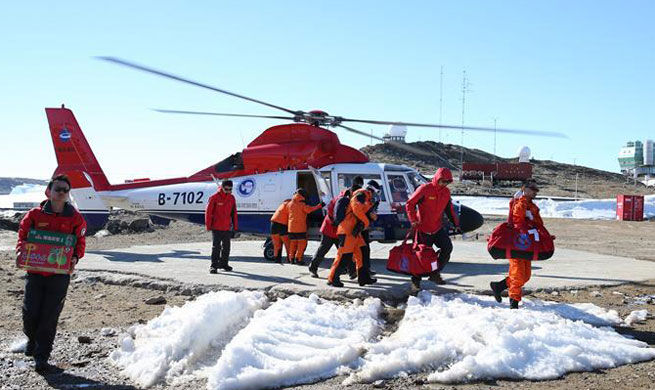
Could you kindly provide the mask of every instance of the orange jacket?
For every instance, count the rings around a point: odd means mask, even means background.
[[[288,206],[287,206],[291,199],[287,199],[282,202],[273,215],[270,221],[278,223],[286,226],[289,222],[289,217]]]
[[[288,233],[306,233],[307,229],[307,215],[312,212],[321,208],[323,206],[319,203],[318,205],[312,206],[307,205],[304,197],[300,194],[296,193],[287,205],[288,213]]]
[[[543,227],[544,223],[539,213],[539,208],[529,199],[522,195],[521,197],[512,201],[512,222],[515,227],[522,230],[527,230],[536,227]]]
[[[338,235],[347,234],[351,234],[354,227],[359,220],[364,224],[364,230],[369,227],[371,220],[369,217],[368,213],[373,206],[371,192],[365,189],[360,189],[355,191],[350,200],[350,202],[346,211],[346,215],[344,219],[339,225],[337,232]]]

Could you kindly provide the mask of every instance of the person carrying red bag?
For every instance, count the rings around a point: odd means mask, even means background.
[[[514,228],[519,230],[522,234],[529,235],[531,231],[544,227],[543,221],[540,215],[538,206],[533,202],[539,190],[535,179],[529,179],[524,182],[521,189],[510,202],[510,208],[511,220]],[[531,276],[531,260],[510,258],[508,276],[499,282],[491,282],[490,287],[497,302],[502,302],[502,292],[507,289],[510,300],[510,309],[517,309],[522,297],[522,288],[529,280]]]
[[[440,248],[438,268],[429,276],[429,280],[437,284],[442,285],[446,283],[441,276],[441,272],[448,262],[453,248],[448,231],[443,225],[442,219],[444,211],[457,230],[461,232],[459,225],[459,218],[453,207],[450,192],[447,187],[453,180],[451,171],[447,168],[439,168],[433,178],[432,182],[420,185],[406,203],[406,207],[408,218],[416,232],[416,240],[418,244],[423,244],[430,247],[434,245]],[[412,284],[415,289],[420,289],[420,276],[412,276]]]

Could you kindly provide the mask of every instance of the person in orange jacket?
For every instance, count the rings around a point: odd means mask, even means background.
[[[521,190],[514,197],[510,203],[512,222],[513,226],[523,233],[529,234],[528,231],[534,228],[543,227],[544,223],[539,213],[539,209],[533,202],[539,190],[535,179],[529,179],[524,182]],[[496,301],[500,303],[502,299],[501,293],[506,289],[509,289],[510,309],[517,309],[522,297],[522,288],[529,280],[531,276],[531,261],[523,259],[509,259],[509,269],[508,276],[499,282],[491,282],[490,286]]]
[[[288,211],[289,253],[289,262],[301,265],[305,265],[303,260],[304,252],[307,246],[307,215],[314,211],[322,208],[326,205],[322,202],[314,206],[310,206],[305,203],[308,196],[307,191],[301,188],[296,191],[296,192],[287,206]]]
[[[25,279],[25,291],[22,311],[23,325],[23,330],[28,340],[24,353],[28,356],[34,357],[36,371],[44,373],[56,370],[48,362],[54,343],[59,317],[64,305],[70,280],[70,274],[56,274],[47,272],[27,271]],[[85,254],[85,244],[86,222],[82,215],[69,201],[69,193],[72,184],[66,175],[57,175],[49,182],[46,192],[48,199],[29,211],[20,222],[16,252],[19,257],[31,229],[43,230],[75,235],[77,239],[73,251],[72,262],[73,267]]]
[[[289,219],[288,204],[292,199],[285,199],[279,206],[271,218],[271,239],[273,243],[274,251],[274,255],[276,262],[281,263],[282,247],[283,245],[286,252],[289,256],[289,246],[288,225]]]
[[[444,227],[442,219],[444,212],[453,224],[456,231],[460,231],[458,214],[454,210],[448,185],[453,181],[452,172],[447,168],[439,168],[430,183],[426,183],[419,186],[406,203],[406,207],[408,218],[416,232],[417,243],[431,246],[435,245],[440,249],[437,269],[429,275],[429,280],[440,285],[447,284],[441,276],[441,272],[449,261],[453,249],[448,230]],[[411,281],[414,289],[420,289],[421,278],[417,276],[412,276]]]
[[[233,184],[231,180],[224,180],[216,193],[209,198],[205,213],[205,219],[206,229],[212,232],[213,241],[212,246],[210,273],[216,274],[218,267],[230,272],[233,268],[228,265],[229,256],[230,252],[231,240],[238,228],[238,219],[236,201],[232,193]]]
[[[378,183],[372,180],[367,183],[366,188],[355,191],[351,197],[344,220],[340,223],[337,232],[339,240],[339,247],[336,258],[334,260],[329,273],[327,284],[334,287],[343,287],[340,277],[346,262],[355,261],[358,277],[358,282],[360,286],[376,283],[377,279],[371,278],[369,265],[364,263],[366,260],[361,248],[369,248],[362,234],[365,230],[369,228],[371,223],[377,219],[377,215],[373,212],[374,206],[374,193],[380,192],[380,187]]]

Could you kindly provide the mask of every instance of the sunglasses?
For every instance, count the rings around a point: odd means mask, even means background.
[[[68,193],[70,190],[70,188],[64,187],[57,187],[53,189],[53,191],[63,193]]]
[[[224,187],[223,190],[227,192],[228,192],[232,191],[232,187]]]

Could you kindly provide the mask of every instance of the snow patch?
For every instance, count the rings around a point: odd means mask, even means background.
[[[119,341],[120,349],[112,352],[109,359],[122,369],[122,373],[140,385],[145,387],[192,372],[201,367],[207,357],[215,357],[249,320],[255,311],[263,307],[267,301],[262,292],[239,292],[220,291],[205,294],[181,307],[167,307],[160,315],[144,325],[139,325],[130,330],[131,334],[123,334]]]
[[[356,361],[364,352],[364,345],[379,333],[381,303],[379,299],[370,299],[347,306],[324,301],[313,294],[308,298],[293,296],[277,302],[267,309],[258,311],[251,322],[228,344],[214,367],[208,369],[208,390],[260,389],[281,387],[313,382],[339,374]]]
[[[17,195],[33,193],[37,193],[44,194],[47,186],[38,184],[30,184],[24,183],[13,187],[9,195]]]
[[[537,199],[535,202],[540,209],[540,213],[542,217],[581,219],[616,219],[616,199],[601,199],[570,201],[555,201],[551,199]],[[483,214],[492,215],[507,215],[509,211],[509,199],[497,197],[484,197],[454,196],[453,199]],[[647,218],[655,216],[655,195],[647,195],[644,199],[644,216]]]
[[[647,319],[648,315],[648,311],[644,309],[645,310],[637,310],[633,311],[625,318],[624,322],[627,326],[631,326],[636,323],[645,321]]]
[[[522,308],[518,310],[508,310],[506,305],[496,303],[493,298],[459,294],[436,296],[422,291],[418,297],[409,298],[405,315],[396,332],[387,338],[369,345],[361,370],[350,375],[345,384],[367,382],[424,371],[432,371],[428,378],[430,382],[452,383],[483,379],[504,378],[539,380],[556,378],[572,371],[584,371],[611,367],[655,358],[655,351],[645,343],[623,337],[606,325],[621,323],[616,312],[604,310],[592,304],[565,304],[524,300]]]

